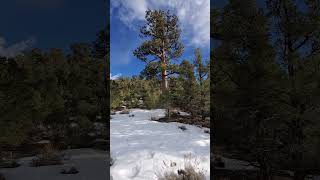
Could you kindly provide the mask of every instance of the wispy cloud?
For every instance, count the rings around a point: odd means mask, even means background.
[[[148,9],[169,9],[176,13],[180,20],[182,30],[183,30],[184,39],[189,39],[188,45],[202,47],[208,46],[210,42],[210,0],[111,0],[111,10],[112,16],[116,16],[118,18],[126,25],[131,28],[138,22],[144,20],[145,12]]]
[[[35,38],[29,38],[25,40],[14,44],[9,46],[6,46],[6,40],[2,37],[0,37],[0,56],[11,57],[13,57],[19,54],[25,50],[31,47],[35,44],[36,41]]]
[[[113,80],[114,80],[119,78],[123,75],[120,73],[113,76],[114,75],[110,74],[110,79]]]

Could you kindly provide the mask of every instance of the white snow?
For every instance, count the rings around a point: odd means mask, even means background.
[[[207,179],[210,180],[210,135],[204,132],[205,128],[201,128],[194,126],[178,123],[163,123],[155,121],[150,121],[151,117],[159,118],[164,116],[165,111],[160,109],[153,110],[131,109],[130,114],[136,115],[130,118],[128,114],[120,114],[112,115],[110,129],[111,156],[115,162],[113,166],[111,166],[110,170],[114,180],[150,180],[157,179],[156,174],[162,173],[166,171],[176,171],[180,168],[183,168],[186,163],[190,163],[194,165],[205,174]],[[188,129],[183,131],[177,127],[183,125]]]

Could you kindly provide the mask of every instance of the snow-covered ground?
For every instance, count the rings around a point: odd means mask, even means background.
[[[185,125],[180,123],[163,123],[155,121],[150,121],[151,117],[155,117],[158,118],[164,116],[165,110],[152,110],[133,109],[129,112],[135,116],[130,118],[128,114],[117,114],[112,116],[110,130],[111,156],[114,160],[114,164],[110,170],[114,180],[150,180],[157,179],[157,174],[160,174],[166,171],[176,171],[181,168],[183,168],[186,163],[190,163],[194,165],[205,174],[207,179],[210,180],[210,136],[208,133],[204,133],[205,128],[201,128],[189,125]],[[184,131],[177,127],[183,125],[188,129]]]
[[[63,165],[48,166],[36,167],[30,167],[30,163],[33,157],[22,158],[18,162],[22,165],[16,168],[10,169],[0,169],[0,173],[4,175],[7,180],[59,180],[104,180],[108,179],[109,175],[108,171],[107,154],[105,151],[101,151],[90,149],[75,149],[71,150],[61,152],[65,154],[71,159],[65,160]],[[79,172],[78,174],[72,174],[66,175],[60,173],[62,169],[71,166],[76,167]]]

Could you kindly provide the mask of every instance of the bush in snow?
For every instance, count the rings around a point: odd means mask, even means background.
[[[0,168],[15,168],[20,166],[21,165],[14,160],[9,160],[7,161],[0,162]],[[0,179],[1,180],[1,177]]]
[[[181,168],[176,171],[169,170],[164,172],[165,173],[156,174],[158,180],[206,180],[205,174],[203,170],[204,169],[199,169],[199,166],[200,162],[190,154],[186,154],[185,156],[184,154],[184,168]],[[170,168],[171,168],[177,165],[175,162],[172,162],[171,161],[170,166],[165,162],[164,163],[165,167]]]
[[[63,164],[62,163],[62,158],[59,154],[57,150],[52,144],[47,144],[42,150],[41,154],[35,157],[31,162],[31,166],[37,167],[40,166],[57,165]]]
[[[0,157],[0,168],[15,168],[20,166],[20,164],[16,162],[15,158],[14,157],[12,152],[1,152]]]
[[[165,173],[161,175],[156,175],[158,176],[158,180],[205,180],[205,176],[203,172],[197,172],[194,166],[193,166],[189,164],[187,165],[186,165],[184,169],[180,169],[176,171],[178,172],[176,173],[172,171],[170,172],[165,172]]]

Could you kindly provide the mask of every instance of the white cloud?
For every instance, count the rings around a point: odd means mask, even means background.
[[[122,75],[120,72],[119,74],[117,74],[113,76],[112,75],[111,73],[110,75],[110,79],[113,80],[120,78]]]
[[[132,22],[138,20],[143,20],[144,18],[145,12],[147,9],[147,2],[144,0],[111,0],[111,14],[113,14],[115,10],[116,11],[117,17],[125,24],[129,27],[131,28],[135,28],[132,26]]]
[[[136,23],[140,21],[144,20],[145,12],[148,9],[167,9],[172,10],[176,13],[180,20],[182,30],[183,30],[182,39],[187,40],[188,38],[188,45],[194,46],[201,47],[209,46],[210,40],[210,0],[111,0],[111,15],[115,16],[121,20],[125,24],[129,27],[135,29]]]
[[[35,39],[34,38],[30,38],[26,40],[16,43],[10,46],[6,46],[6,40],[2,37],[0,37],[0,56],[11,57],[13,57],[19,54],[25,50],[29,48],[34,45],[35,41]]]

